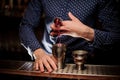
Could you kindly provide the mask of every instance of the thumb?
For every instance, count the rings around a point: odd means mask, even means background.
[[[76,18],[70,11],[68,14],[69,18],[73,21],[79,21],[78,18]]]

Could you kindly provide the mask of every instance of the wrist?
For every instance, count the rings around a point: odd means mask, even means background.
[[[36,49],[33,53],[33,55],[34,59],[38,59],[40,56],[44,54],[44,51],[40,48],[38,49]]]
[[[87,27],[83,33],[83,38],[89,41],[93,41],[94,37],[94,29],[93,29],[89,27]]]

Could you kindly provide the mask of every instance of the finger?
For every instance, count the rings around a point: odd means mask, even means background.
[[[70,27],[68,26],[61,26],[60,29],[60,31],[64,31],[69,30]],[[62,22],[66,25],[68,24],[66,23],[70,21],[66,21]]]
[[[46,60],[44,60],[43,63],[46,68],[48,71],[48,72],[52,72],[52,69],[48,61]]]
[[[79,21],[79,19],[74,16],[70,11],[68,14],[69,18],[73,21]]]
[[[51,66],[54,70],[57,70],[57,66],[56,65],[57,61],[54,57],[52,58],[48,58],[48,61]]]
[[[60,30],[67,30],[71,29],[72,24],[73,25],[72,21],[68,20],[62,22],[63,24],[64,25],[60,27]]]
[[[55,27],[55,26],[54,22],[53,24],[50,25],[52,26],[50,26],[53,31],[58,30],[59,30],[59,27]]]
[[[50,32],[50,35],[54,37],[57,37],[58,36],[58,32]]]
[[[66,30],[61,30],[58,35],[58,32],[54,33],[56,32],[51,32],[50,35],[54,37],[58,37],[56,36],[61,35],[64,33],[69,32]]]
[[[57,63],[57,61],[53,55],[52,54],[51,58],[55,63],[56,65]]]
[[[34,65],[33,69],[35,70],[39,70],[38,63],[36,60],[34,63]]]
[[[50,25],[50,28],[54,28],[55,24],[54,23]]]
[[[40,72],[44,72],[44,67],[42,62],[40,60],[39,62]]]
[[[72,35],[68,32],[64,32],[60,35],[65,35],[70,36]]]

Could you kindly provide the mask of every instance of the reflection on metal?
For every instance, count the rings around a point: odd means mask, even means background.
[[[85,66],[84,65],[87,55],[86,55],[88,52],[84,50],[76,50],[72,52],[74,60],[75,65],[76,63],[76,68],[77,70],[81,70],[85,69]]]
[[[65,56],[66,48],[65,44],[57,43],[59,44],[54,44],[52,49],[52,53],[55,58],[57,60],[57,64],[59,70],[60,69],[64,68],[65,62],[64,63],[65,59]]]

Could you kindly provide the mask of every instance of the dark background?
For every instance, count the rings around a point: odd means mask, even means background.
[[[11,8],[11,3],[9,1],[11,0],[0,0],[0,59],[11,60],[31,60],[31,59],[26,50],[20,43],[19,34],[19,25],[23,15],[24,15],[24,12],[30,0],[13,0],[12,6]],[[42,27],[41,29],[36,28],[35,31],[35,32],[39,38],[38,38],[40,41],[43,31]],[[44,21],[43,18],[41,18],[42,20],[40,21]],[[44,25],[40,25],[38,26],[42,26]]]

